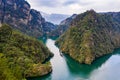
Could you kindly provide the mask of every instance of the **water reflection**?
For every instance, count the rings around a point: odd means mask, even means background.
[[[67,55],[66,60],[69,71],[72,75],[78,75],[83,77],[88,78],[90,73],[95,69],[96,69],[102,65],[107,59],[109,59],[110,56],[107,56],[103,59],[98,62],[93,63],[95,64],[90,65],[80,64],[72,59],[68,56]]]
[[[53,72],[49,75],[43,77],[33,78],[28,80],[120,80],[119,76],[120,76],[120,49],[115,50],[113,53],[100,58],[93,62],[93,64],[91,65],[80,64],[72,59],[67,55],[65,55],[62,57],[61,58],[59,50],[55,45],[55,41],[51,39],[47,39],[47,40],[46,44],[50,51],[54,53],[54,57],[51,59],[52,69],[53,67]]]
[[[90,76],[90,80],[120,80],[120,55],[116,54],[118,55],[113,55],[108,59],[109,60],[105,62],[102,66],[97,69],[96,69],[92,72]]]

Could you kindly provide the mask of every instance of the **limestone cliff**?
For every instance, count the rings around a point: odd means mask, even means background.
[[[40,13],[40,12],[37,11],[33,9],[32,10],[30,4],[25,0],[0,0],[0,23],[6,23],[10,25],[14,28],[19,30],[31,36],[35,36],[36,37],[41,36],[47,33],[48,33],[55,28],[55,25],[51,24],[53,23],[49,24],[49,26],[46,26],[48,22],[45,21],[45,20]],[[49,28],[49,30],[47,29],[45,28]]]

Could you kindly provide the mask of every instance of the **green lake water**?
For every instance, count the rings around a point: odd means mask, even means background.
[[[27,79],[30,80],[120,80],[120,49],[115,50],[113,53],[102,57],[93,62],[93,63],[94,64],[90,65],[81,64],[77,62],[72,59],[67,55],[61,56],[59,50],[59,48],[55,46],[55,40],[49,39],[47,39],[45,43],[46,45],[49,49],[54,55],[54,56],[50,61],[52,65],[53,70],[52,73],[43,77],[39,77]]]

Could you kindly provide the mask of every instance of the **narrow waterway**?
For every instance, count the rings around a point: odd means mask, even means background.
[[[52,73],[46,76],[42,77],[31,78],[30,80],[120,80],[120,49],[115,50],[112,54],[108,55],[105,56],[98,59],[91,65],[80,64],[75,61],[68,56],[67,55],[61,56],[60,53],[59,48],[55,46],[55,41],[51,39],[47,39],[46,44],[46,45],[49,49],[54,55],[54,56],[50,61],[52,65],[53,71]]]

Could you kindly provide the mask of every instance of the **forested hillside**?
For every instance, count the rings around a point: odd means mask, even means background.
[[[119,21],[115,21],[114,18],[109,15],[101,14],[96,13],[94,10],[91,10],[84,13],[80,14],[73,20],[71,24],[72,24],[68,30],[63,34],[61,36],[56,42],[56,43],[60,48],[62,51],[63,52],[69,54],[72,58],[81,63],[90,64],[96,59],[106,54],[110,53],[116,48],[120,47],[120,26],[118,22]]]
[[[53,56],[53,55],[43,44],[43,43],[33,38],[23,34],[21,32],[11,29],[11,27],[5,24],[0,27],[0,80],[21,80],[27,77],[41,76],[47,74],[52,70],[50,62],[47,62],[45,63],[46,60]]]

